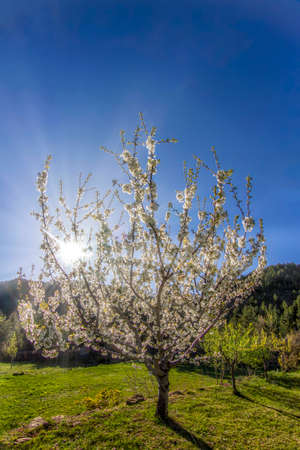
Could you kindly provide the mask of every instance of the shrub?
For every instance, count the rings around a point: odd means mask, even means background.
[[[88,409],[105,408],[114,406],[120,403],[120,391],[116,389],[104,389],[99,392],[99,394],[98,392],[94,398],[88,397],[84,398],[83,401],[84,404],[87,408]]]
[[[284,338],[281,343],[279,356],[278,361],[281,368],[284,372],[286,372],[292,369],[296,369],[298,367],[300,360],[300,331],[296,331],[291,333]]]

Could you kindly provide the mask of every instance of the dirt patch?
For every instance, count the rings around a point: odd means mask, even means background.
[[[16,445],[17,444],[20,444],[31,441],[32,438],[28,437],[21,437],[23,438],[19,438],[15,440]]]
[[[127,405],[132,405],[143,402],[144,400],[145,402],[145,397],[141,394],[137,394],[127,399],[126,402]]]
[[[183,392],[179,390],[175,390],[177,391],[171,391],[169,394],[169,396],[184,396],[184,392]]]
[[[39,416],[35,418],[34,418],[26,427],[29,432],[33,432],[41,428],[45,428],[49,426],[49,422],[44,419],[40,416]]]

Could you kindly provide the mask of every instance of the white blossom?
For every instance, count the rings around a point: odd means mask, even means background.
[[[132,187],[130,183],[126,183],[128,184],[123,184],[122,186],[122,190],[124,193],[131,194],[132,192]]]
[[[184,197],[185,199],[184,193],[181,191],[176,191],[176,197],[177,201],[182,203],[183,201],[184,203]]]
[[[242,222],[245,232],[251,232],[253,230],[255,223],[253,218],[251,217],[246,216],[243,220]]]
[[[146,148],[148,149],[151,154],[153,154],[155,150],[156,141],[155,141],[151,135],[150,134],[147,138],[146,142],[145,143]]]
[[[244,236],[240,236],[242,237],[239,237],[237,241],[239,248],[244,248],[246,243],[246,238]]]
[[[124,150],[122,154],[121,155],[122,159],[123,157],[124,162],[126,162],[131,158],[131,154],[128,150]]]

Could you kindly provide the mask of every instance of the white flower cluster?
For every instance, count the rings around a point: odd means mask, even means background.
[[[131,194],[132,192],[132,187],[130,183],[126,183],[128,184],[123,184],[122,186],[122,190],[124,193]]]
[[[145,145],[151,155],[153,155],[155,151],[156,142],[153,137],[154,136],[149,135],[146,140]]]
[[[245,232],[251,232],[253,230],[255,223],[253,218],[252,217],[248,217],[246,216],[243,220],[242,222]]]
[[[195,195],[197,188],[196,184],[192,184],[184,189],[184,202],[183,209],[186,210],[190,209],[192,206],[192,201]]]
[[[178,202],[183,203],[184,201],[184,197],[185,199],[184,193],[181,191],[176,191],[176,198]]]

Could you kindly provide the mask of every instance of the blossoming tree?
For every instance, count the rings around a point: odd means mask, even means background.
[[[155,127],[148,131],[142,119],[141,124],[136,130],[132,141],[128,142],[121,131],[122,150],[119,154],[104,149],[113,155],[127,178],[125,183],[113,182],[113,189],[101,198],[97,191],[95,200],[84,204],[88,179],[80,182],[74,208],[67,207],[62,188],[56,215],[50,215],[46,190],[50,156],[37,179],[40,211],[33,213],[39,221],[42,238],[43,268],[38,281],[30,281],[30,295],[19,302],[19,315],[28,337],[47,357],[55,356],[59,350],[65,350],[72,344],[84,344],[95,349],[105,348],[114,354],[142,362],[157,379],[159,390],[156,414],[164,420],[168,417],[169,372],[171,368],[188,359],[199,341],[238,304],[247,298],[260,281],[265,263],[265,251],[262,221],[256,236],[251,233],[255,224],[250,212],[251,178],[247,178],[246,200],[242,203],[232,182],[232,171],[222,170],[214,151],[216,167],[214,171],[196,157],[194,169],[185,169],[185,188],[177,192],[174,202],[164,206],[159,204],[156,174],[160,161],[157,156],[157,145],[174,140],[157,140]],[[209,171],[215,181],[208,202],[201,205],[198,194],[200,168]],[[124,223],[113,225],[112,197],[121,206],[128,220]],[[224,206],[228,195],[234,199],[238,213],[232,220]],[[90,220],[95,221],[97,228],[87,235],[83,225]],[[64,262],[64,255],[76,255],[70,269]],[[47,294],[46,281],[55,287],[52,295]],[[246,276],[241,275],[252,267],[256,260],[256,268]]]

